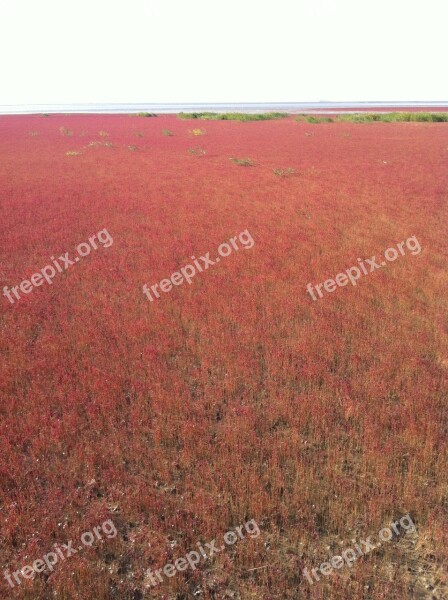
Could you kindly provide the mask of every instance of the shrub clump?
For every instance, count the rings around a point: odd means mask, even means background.
[[[206,154],[206,150],[203,149],[199,147],[195,147],[197,148],[190,148],[188,149],[188,153],[191,155],[201,156]]]
[[[296,170],[293,168],[285,168],[281,169],[273,169],[273,173],[278,176],[281,177],[287,177],[292,175],[296,173]]]
[[[238,165],[241,166],[254,166],[255,164],[253,160],[249,158],[242,158],[242,159],[231,157],[230,159],[233,163]]]
[[[206,134],[206,130],[198,128],[195,129],[191,130],[190,129],[190,134],[191,133],[195,136],[207,135]]]
[[[67,127],[61,126],[59,129],[60,133],[65,136],[71,136],[73,135],[73,131],[66,128]]]

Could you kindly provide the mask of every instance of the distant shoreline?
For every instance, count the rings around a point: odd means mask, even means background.
[[[0,105],[0,115],[29,115],[46,113],[51,114],[132,114],[146,111],[161,114],[176,114],[182,112],[236,112],[257,113],[273,111],[287,112],[292,114],[307,113],[336,114],[340,112],[377,112],[410,111],[423,110],[427,112],[443,112],[448,111],[448,101],[426,102],[410,102],[335,102],[271,103],[210,103],[132,104],[128,103],[118,104],[54,104]]]

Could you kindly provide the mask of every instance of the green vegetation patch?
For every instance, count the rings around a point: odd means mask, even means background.
[[[359,123],[372,122],[448,122],[448,113],[403,112],[394,112],[392,113],[364,113],[344,114],[338,115],[337,119],[338,121]]]
[[[322,117],[312,115],[300,114],[295,119],[295,121],[302,122],[306,122],[315,124],[324,123],[331,123],[335,120],[334,119],[326,116],[322,116]]]
[[[241,113],[218,113],[208,112],[186,113],[182,112],[177,115],[181,119],[191,119],[214,120],[232,120],[244,122],[251,121],[258,121],[282,119],[288,116],[288,113],[276,112],[255,114]]]

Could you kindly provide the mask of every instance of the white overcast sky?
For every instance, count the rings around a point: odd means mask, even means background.
[[[378,0],[371,2],[355,0],[0,0],[0,104],[152,102],[249,102],[405,100],[448,100],[447,53],[448,41],[448,3],[444,0]]]

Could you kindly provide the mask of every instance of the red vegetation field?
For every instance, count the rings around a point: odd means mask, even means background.
[[[447,440],[448,327],[447,256],[448,123],[308,124],[289,119],[263,122],[188,121],[175,116],[0,116],[1,285],[11,288],[104,228],[112,235],[113,245],[99,249],[14,303],[1,296],[1,333],[0,570],[16,571],[110,518],[119,533],[11,588],[1,575],[0,596],[32,600],[139,600],[143,598],[263,600],[447,598],[448,531]],[[311,586],[301,573],[317,566],[357,539],[372,535],[409,512],[419,535],[403,535]],[[255,242],[253,249],[239,251],[152,303],[143,295],[142,285],[158,282],[191,261],[248,228]],[[317,284],[415,234],[423,249],[418,256],[409,255],[313,303],[305,288],[309,282]],[[201,564],[150,588],[145,571],[161,567],[251,518],[259,524],[260,537],[241,541]],[[254,166],[242,166],[228,159],[252,159]],[[279,177],[273,169],[296,171]]]

